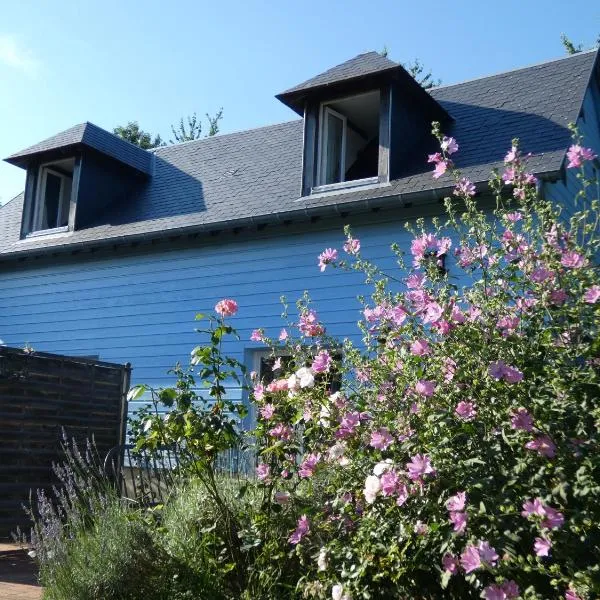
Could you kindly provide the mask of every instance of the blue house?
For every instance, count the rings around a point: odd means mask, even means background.
[[[365,254],[392,270],[396,267],[388,246],[393,240],[406,248],[410,241],[402,225],[409,219],[440,214],[442,198],[452,190],[450,178],[433,179],[425,157],[436,148],[430,132],[433,119],[441,122],[443,131],[459,140],[455,164],[477,185],[479,196],[485,200],[490,169],[500,166],[513,137],[519,137],[524,151],[533,153],[529,167],[540,179],[540,193],[569,204],[578,182],[565,168],[565,153],[570,143],[569,122],[577,122],[587,144],[600,153],[600,67],[597,52],[584,52],[543,64],[424,91],[401,66],[373,51],[356,57],[276,96],[298,116],[289,122],[145,151],[88,122],[81,124],[8,157],[8,162],[27,171],[25,191],[0,209],[0,336],[8,346],[29,345],[38,350],[133,364],[133,381],[159,385],[171,382],[166,373],[178,360],[185,363],[198,340],[194,330],[194,314],[211,310],[221,297],[235,298],[241,307],[233,322],[243,340],[224,349],[255,369],[265,348],[249,340],[252,329],[260,327],[275,336],[282,326],[280,296],[295,300],[307,288],[331,335],[355,337],[359,305],[355,297],[363,290],[359,276],[337,271],[320,273],[315,261],[323,248],[340,245],[347,222],[361,240]]]

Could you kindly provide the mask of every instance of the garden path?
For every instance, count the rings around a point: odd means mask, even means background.
[[[0,600],[40,600],[42,597],[42,590],[37,581],[36,567],[32,560],[17,545],[11,544],[0,543]]]

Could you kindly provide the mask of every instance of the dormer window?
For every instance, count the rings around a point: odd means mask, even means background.
[[[321,104],[320,117],[320,127],[318,138],[318,166],[317,185],[321,186],[378,177],[378,167],[380,112],[380,91],[375,91]]]
[[[68,227],[71,198],[74,164],[74,159],[68,159],[40,165],[39,170],[31,231],[62,230]]]

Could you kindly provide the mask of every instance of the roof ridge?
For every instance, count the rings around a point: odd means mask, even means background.
[[[304,120],[301,118],[254,127],[247,129],[241,129],[229,132],[187,141],[174,144],[169,144],[165,146],[159,146],[154,148],[148,149],[148,152],[153,153],[157,153],[158,151],[165,150],[172,148],[177,148],[192,144],[199,143],[213,139],[248,133],[263,129],[267,129],[275,127],[289,125],[293,123],[299,123]]]
[[[600,49],[598,48],[582,51],[569,55],[543,61],[516,68],[481,76],[475,77],[457,82],[433,87],[428,90],[429,92],[433,92],[437,90],[444,89],[461,85],[485,79],[496,77],[507,74],[530,69],[566,60],[571,60],[582,55],[586,55],[592,53],[597,53]]]

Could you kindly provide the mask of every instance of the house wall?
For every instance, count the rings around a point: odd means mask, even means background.
[[[317,256],[326,247],[341,247],[344,239],[343,226],[348,221],[363,244],[364,254],[392,274],[399,272],[389,245],[394,240],[409,254],[410,235],[403,228],[404,220],[417,214],[412,208],[297,226],[279,226],[248,234],[214,236],[204,240],[195,240],[94,254],[90,253],[0,268],[0,336],[7,345],[18,347],[29,344],[36,350],[78,356],[98,356],[101,360],[133,364],[132,381],[157,386],[170,384],[173,379],[166,373],[178,360],[187,365],[190,350],[202,340],[194,330],[196,312],[211,312],[218,299],[233,297],[239,302],[239,314],[231,320],[241,336],[241,342],[226,342],[224,351],[251,366],[252,353],[262,347],[248,340],[253,329],[263,327],[270,336],[277,336],[282,326],[280,296],[287,296],[292,310],[304,290],[309,290],[319,314],[331,334],[360,341],[360,333],[355,324],[360,317],[360,306],[356,295],[368,293],[359,274],[329,269],[322,274],[317,267]],[[233,397],[241,398],[241,390],[232,390]],[[439,204],[430,209],[440,212]]]

